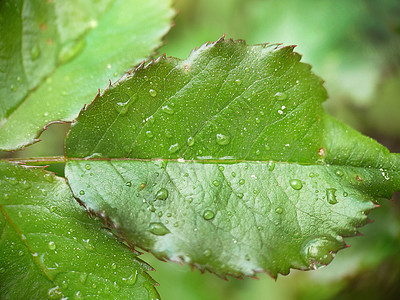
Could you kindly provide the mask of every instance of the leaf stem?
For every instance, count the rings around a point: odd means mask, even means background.
[[[65,163],[66,161],[64,156],[52,156],[50,157],[44,157],[24,158],[14,158],[0,159],[0,161],[5,161],[14,162],[20,164],[58,164]]]

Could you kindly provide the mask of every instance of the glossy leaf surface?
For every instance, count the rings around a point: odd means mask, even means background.
[[[0,148],[6,150],[18,149],[34,142],[39,133],[48,123],[56,121],[70,121],[75,118],[84,104],[89,103],[95,97],[97,89],[105,87],[109,79],[114,80],[154,51],[161,43],[161,37],[168,31],[173,14],[169,0],[101,1],[7,1],[0,3],[0,33],[2,37],[0,43]]]
[[[158,295],[154,287],[155,283],[146,272],[152,269],[136,257],[134,253],[102,227],[102,222],[90,218],[86,211],[73,198],[69,188],[64,180],[40,169],[29,169],[16,165],[3,162],[0,165],[0,185],[1,189],[0,208],[0,291],[1,299],[60,299],[107,298],[111,297],[143,299],[156,299]]]
[[[366,213],[376,206],[374,202],[381,198],[389,198],[400,185],[399,156],[388,152],[384,147],[326,115],[320,104],[327,98],[320,79],[311,73],[309,66],[299,62],[300,56],[290,47],[271,45],[248,46],[244,42],[221,39],[215,43],[203,45],[184,60],[162,57],[121,80],[112,86],[81,112],[70,132],[66,147],[67,162],[66,175],[73,192],[89,209],[105,214],[131,243],[151,251],[157,256],[185,262],[221,275],[229,274],[239,276],[265,271],[274,276],[278,273],[287,274],[291,268],[308,269],[328,264],[336,252],[345,246],[343,237],[357,234],[357,228],[367,222]]]

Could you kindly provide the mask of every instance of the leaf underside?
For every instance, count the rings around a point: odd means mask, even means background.
[[[5,0],[0,5],[0,75],[0,149],[7,150],[19,149],[36,141],[38,135],[49,122],[60,121],[72,121],[78,114],[83,105],[89,103],[94,97],[98,88],[103,88],[109,79],[116,80],[128,69],[137,64],[161,45],[161,38],[168,31],[173,13],[170,0],[128,1],[115,0],[87,1],[41,1],[37,0],[17,1]]]
[[[310,71],[310,66],[300,62],[300,56],[290,47],[275,45],[247,46],[244,41],[221,40],[203,45],[184,60],[162,57],[124,77],[106,90],[81,112],[71,129],[66,144],[66,176],[75,196],[91,210],[111,220],[118,231],[133,245],[150,251],[158,257],[187,263],[220,275],[251,276],[258,272],[267,272],[273,276],[289,273],[290,267],[305,270],[328,264],[338,250],[345,246],[343,237],[355,235],[358,228],[367,222],[366,214],[376,206],[375,201],[389,197],[400,185],[399,156],[327,115],[321,105],[327,96],[321,80]]]
[[[0,187],[1,191],[0,206],[0,293],[2,299],[56,299],[107,298],[111,295],[122,298],[149,299],[159,298],[154,286],[155,282],[146,272],[152,269],[136,257],[132,250],[121,243],[109,232],[102,228],[100,221],[91,219],[84,209],[74,200],[66,181],[40,169],[29,169],[8,163],[2,162],[0,166]]]

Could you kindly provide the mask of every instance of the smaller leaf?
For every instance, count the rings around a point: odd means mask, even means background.
[[[112,296],[121,299],[154,299],[159,297],[154,287],[155,281],[145,272],[152,269],[137,257],[130,249],[113,237],[111,233],[101,228],[101,223],[90,218],[73,198],[65,180],[39,169],[29,169],[13,164],[2,162],[0,166],[0,243],[0,294],[2,299],[76,299],[92,297],[108,298]]]

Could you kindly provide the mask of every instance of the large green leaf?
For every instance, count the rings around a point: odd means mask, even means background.
[[[400,185],[400,157],[377,143],[342,124],[324,113],[321,104],[327,96],[321,80],[312,73],[309,66],[299,62],[300,56],[290,47],[271,45],[247,46],[244,42],[221,39],[215,43],[203,45],[184,60],[162,57],[121,80],[109,88],[82,112],[73,125],[66,144],[67,165],[66,175],[73,192],[89,209],[105,214],[131,243],[151,251],[157,256],[185,262],[219,274],[250,275],[262,271],[287,274],[291,268],[308,269],[328,264],[336,251],[346,246],[342,237],[357,234],[357,228],[367,221],[366,213],[375,207],[375,200],[389,197]]]
[[[128,1],[116,0],[90,1],[49,1],[30,0],[26,1],[2,1],[0,5],[0,64],[0,148],[6,150],[18,149],[34,142],[36,137],[48,123],[56,121],[70,121],[76,117],[82,106],[93,99],[98,88],[104,88],[109,78],[114,80],[122,75],[125,71],[145,58],[161,44],[160,40],[169,28],[173,12],[170,6],[170,0]]]
[[[40,169],[30,169],[1,161],[0,166],[0,289],[1,299],[55,299],[108,298],[112,296],[122,299],[156,299],[158,295],[154,287],[155,283],[145,271],[152,269],[136,257],[130,249],[120,242],[101,226],[101,222],[91,219],[82,207],[75,201],[65,180]]]

